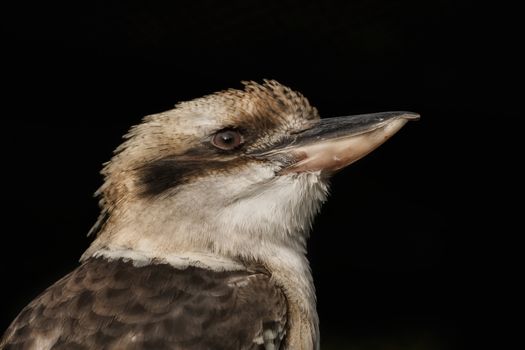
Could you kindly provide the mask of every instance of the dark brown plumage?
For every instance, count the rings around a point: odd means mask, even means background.
[[[49,288],[23,310],[6,333],[1,349],[28,349],[37,346],[40,338],[55,339],[53,349],[249,349],[265,349],[264,341],[278,348],[284,335],[286,323],[286,301],[283,293],[263,271],[240,271],[218,272],[192,267],[181,271],[165,264],[136,267],[130,262],[110,261],[98,257],[84,262],[81,266]],[[273,340],[263,336],[265,331],[276,336]],[[62,330],[58,336],[52,333],[58,329]]]

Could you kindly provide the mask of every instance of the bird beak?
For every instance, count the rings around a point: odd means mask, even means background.
[[[272,157],[277,156],[283,157],[289,160],[287,165],[278,173],[281,175],[291,173],[312,172],[319,171],[330,174],[360,159],[375,149],[397,132],[409,120],[415,120],[419,118],[418,114],[410,112],[384,112],[382,113],[366,114],[324,119],[315,124],[310,128],[291,136],[289,141],[282,143],[280,148],[274,149]]]

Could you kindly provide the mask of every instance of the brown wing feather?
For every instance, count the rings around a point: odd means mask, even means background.
[[[286,322],[286,300],[283,293],[266,274],[243,271],[229,272],[218,272],[192,267],[182,270],[164,264],[135,267],[130,262],[110,261],[99,258],[89,260],[48,289],[24,309],[8,329],[0,346],[1,349],[28,349],[35,346],[42,349],[183,349],[191,350],[204,349],[278,349],[285,334]]]

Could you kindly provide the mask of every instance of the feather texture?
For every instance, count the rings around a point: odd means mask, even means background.
[[[135,266],[130,262],[119,260],[110,261],[103,258],[92,258],[84,262],[81,266],[46,290],[23,310],[7,331],[1,344],[0,349],[156,349],[279,349],[286,332],[287,312],[285,296],[266,271],[214,271],[193,267],[178,269],[166,264]]]

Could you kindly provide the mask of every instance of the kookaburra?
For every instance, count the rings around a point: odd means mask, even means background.
[[[146,117],[142,123],[132,128],[102,171],[105,180],[98,192],[102,213],[93,230],[97,237],[81,258],[81,265],[46,290],[22,311],[7,330],[0,344],[0,349],[182,349],[275,349],[310,350],[319,348],[319,332],[315,293],[306,253],[306,244],[313,217],[327,197],[329,177],[335,172],[366,155],[394,134],[409,120],[418,118],[418,114],[407,112],[390,112],[323,119],[302,95],[274,81],[246,82],[243,90],[231,89],[179,104],[172,110]]]

